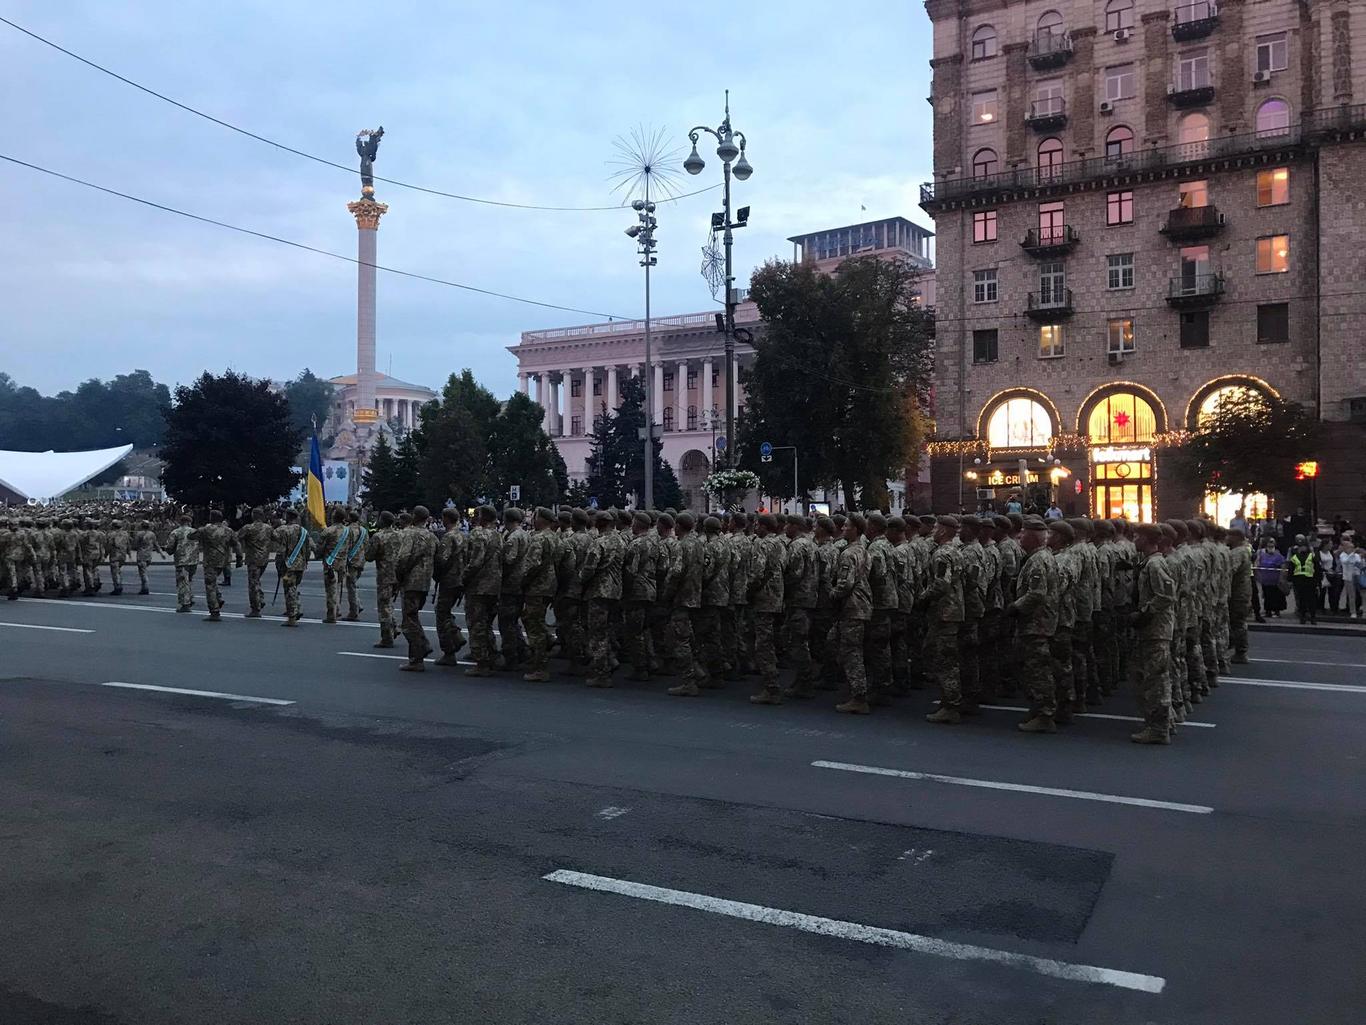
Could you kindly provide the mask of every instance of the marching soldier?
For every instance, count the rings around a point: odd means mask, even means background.
[[[504,669],[514,670],[527,660],[527,645],[519,619],[523,604],[523,582],[526,556],[530,535],[523,529],[524,515],[520,509],[508,508],[504,513],[504,530],[501,549],[502,575],[497,614],[498,629],[501,637],[501,649]]]
[[[130,552],[131,540],[129,532],[123,529],[122,521],[113,520],[106,535],[106,548],[109,564],[111,583],[111,596],[118,596],[123,593],[122,580],[122,570]]]
[[[873,615],[871,590],[868,578],[867,549],[861,542],[863,526],[856,517],[848,517],[843,528],[844,547],[839,552],[831,595],[836,622],[833,632],[838,667],[842,670],[849,689],[849,699],[835,706],[838,712],[866,715],[870,713],[869,692],[864,660],[866,627]],[[834,522],[822,516],[818,521],[824,532],[834,535]]]
[[[393,618],[393,602],[396,585],[395,566],[402,538],[393,513],[387,510],[380,513],[377,523],[378,528],[366,542],[365,560],[375,563],[375,580],[377,615],[380,628],[380,640],[373,646],[379,648],[391,648],[395,646],[395,632]]]
[[[238,542],[247,573],[249,610],[245,618],[262,618],[264,602],[262,579],[265,570],[269,563],[273,532],[266,520],[265,511],[257,507],[251,511],[250,521],[238,530]]]
[[[614,661],[611,644],[612,607],[621,597],[621,550],[614,538],[613,515],[607,512],[599,512],[594,523],[598,533],[587,550],[580,574],[587,615],[587,639],[590,661],[588,687],[611,688]]]
[[[105,534],[93,520],[83,519],[79,530],[78,550],[84,588],[83,593],[86,597],[94,595],[103,589],[99,569],[105,554]]]
[[[138,523],[136,531],[133,535],[133,545],[140,586],[139,595],[146,595],[150,593],[148,585],[147,572],[153,552],[168,555],[161,547],[149,520],[143,520]]]
[[[342,584],[346,570],[346,559],[350,537],[349,527],[345,522],[345,514],[343,510],[335,506],[328,509],[326,514],[327,526],[318,536],[315,543],[316,549],[323,563],[323,577],[325,601],[325,615],[322,622],[326,624],[336,624]]]
[[[730,550],[724,539],[720,518],[709,516],[703,520],[704,543],[703,549],[701,605],[694,618],[694,639],[700,648],[698,654],[706,673],[706,686],[717,688],[724,686],[725,664],[722,648],[721,623],[728,610],[730,583]]]
[[[659,515],[654,525],[656,535],[655,550],[656,597],[651,614],[651,633],[655,658],[651,668],[666,675],[684,675],[676,667],[676,643],[672,630],[672,596],[669,591],[668,579],[680,557],[678,541],[674,534],[674,515],[666,512]]]
[[[667,606],[669,616],[667,634],[672,645],[673,659],[683,682],[667,690],[673,696],[698,696],[701,687],[707,685],[707,676],[697,651],[692,622],[701,604],[702,579],[704,556],[701,540],[694,531],[695,520],[690,512],[679,513],[675,520],[675,544],[673,558],[665,578],[663,599]]]
[[[1082,567],[1077,553],[1071,551],[1076,532],[1065,520],[1056,519],[1048,522],[1049,544],[1053,550],[1059,575],[1058,621],[1050,646],[1052,655],[1057,701],[1056,722],[1066,724],[1071,722],[1077,696],[1073,636],[1077,615],[1077,594],[1080,588]]]
[[[983,523],[977,516],[969,515],[961,518],[960,525],[958,553],[962,563],[963,575],[962,582],[964,617],[959,633],[960,671],[962,698],[959,710],[962,715],[978,715],[981,690],[981,677],[980,664],[982,640],[981,631],[986,612],[986,600],[990,585],[987,562],[984,550],[978,538]]]
[[[650,678],[649,622],[656,599],[655,547],[649,536],[652,525],[649,516],[643,512],[636,512],[633,517],[632,536],[623,558],[622,599],[624,622],[624,656],[633,669],[628,679],[646,683]]]
[[[838,672],[835,663],[835,643],[830,640],[835,626],[835,612],[831,593],[837,574],[838,553],[834,541],[834,524],[828,518],[818,517],[815,522],[813,542],[815,546],[812,571],[816,579],[814,585],[817,603],[812,613],[811,639],[812,673],[815,688],[823,690],[838,690]]]
[[[302,615],[300,596],[300,584],[307,567],[311,551],[310,539],[307,532],[299,522],[299,514],[295,509],[288,509],[285,514],[285,523],[274,530],[272,536],[272,547],[284,557],[284,571],[282,575],[282,585],[285,593],[286,619],[282,627],[297,627]]]
[[[894,516],[887,520],[887,538],[892,550],[892,561],[897,590],[897,607],[892,620],[891,648],[893,693],[903,697],[909,690],[909,666],[910,652],[908,647],[909,625],[917,588],[914,553],[907,536],[907,523],[901,516]]]
[[[538,508],[534,515],[534,530],[529,539],[525,555],[522,584],[524,595],[522,617],[526,630],[529,653],[528,670],[523,679],[529,682],[544,682],[549,680],[548,663],[550,641],[547,614],[557,589],[557,570],[558,542],[554,527],[556,516],[547,508]]]
[[[886,520],[881,513],[875,511],[868,514],[864,524],[864,538],[857,542],[866,546],[869,584],[872,601],[872,615],[865,636],[865,667],[869,681],[870,701],[876,705],[888,704],[893,682],[892,641],[892,621],[898,609],[898,592],[895,571],[895,557],[890,543],[885,536]]]
[[[592,539],[588,531],[589,522],[587,513],[580,508],[568,514],[568,530],[565,525],[566,512],[560,512],[561,542],[557,559],[557,576],[558,584],[555,608],[555,616],[562,654],[569,662],[569,675],[583,675],[587,670],[587,652],[584,628],[585,618],[582,585],[579,574]]]
[[[503,580],[502,537],[497,528],[497,513],[492,507],[482,506],[476,512],[476,525],[468,537],[468,555],[462,579],[464,591],[467,624],[470,632],[471,653],[476,664],[466,669],[465,676],[485,677],[493,675],[496,653],[492,631]]]
[[[959,657],[959,636],[964,620],[964,568],[962,556],[954,542],[962,525],[956,516],[946,515],[937,518],[933,538],[935,546],[931,554],[927,574],[927,586],[922,598],[926,608],[926,629],[923,658],[927,680],[938,685],[941,695],[940,708],[926,716],[928,722],[957,725],[961,720],[964,696]]]
[[[186,513],[179,517],[179,524],[171,534],[167,542],[166,549],[174,561],[177,596],[177,613],[189,612],[193,605],[192,580],[200,561],[200,547],[191,524],[191,517]],[[70,586],[74,589],[74,575]]]
[[[445,508],[441,515],[445,529],[436,547],[433,575],[436,581],[435,627],[442,654],[434,663],[441,666],[453,666],[458,664],[458,654],[466,641],[454,616],[454,608],[462,598],[462,585],[467,553],[467,539],[458,526],[460,514],[453,508]]]
[[[779,681],[779,675],[776,633],[784,602],[784,569],[785,551],[774,513],[764,513],[759,516],[756,525],[756,539],[752,547],[748,578],[747,597],[754,633],[754,664],[760,676],[761,689],[750,697],[751,703],[777,705],[783,702]]]
[[[1235,528],[1226,532],[1226,543],[1231,555],[1230,562],[1230,586],[1228,603],[1229,615],[1229,640],[1232,651],[1231,664],[1248,664],[1248,642],[1247,619],[1252,610],[1252,557],[1243,532]]]
[[[1048,530],[1045,521],[1035,515],[1024,519],[1019,541],[1025,559],[1019,569],[1015,586],[1016,596],[1008,607],[1008,613],[1014,625],[1020,677],[1029,704],[1030,716],[1016,727],[1022,732],[1048,734],[1056,733],[1057,691],[1053,669],[1051,642],[1057,628],[1060,580],[1055,558],[1048,544]]]
[[[351,536],[348,542],[344,580],[348,610],[347,616],[342,617],[344,621],[354,622],[359,620],[359,615],[362,610],[358,600],[358,588],[359,578],[363,573],[366,560],[366,549],[370,532],[362,522],[359,510],[351,510],[349,514],[349,528]]]
[[[813,697],[818,676],[812,654],[813,618],[817,607],[820,578],[817,546],[810,536],[805,518],[799,514],[787,517],[786,533],[789,540],[783,573],[786,634],[784,646],[794,673],[793,685],[783,694],[803,698]]]
[[[423,505],[413,507],[411,525],[403,531],[394,568],[396,583],[402,594],[401,630],[408,647],[408,661],[399,667],[400,671],[419,672],[425,671],[424,658],[433,650],[420,621],[420,614],[432,582],[437,541],[428,526],[429,512]]]
[[[219,588],[219,576],[229,565],[232,551],[236,544],[236,535],[223,523],[223,513],[218,510],[211,510],[208,515],[209,523],[190,534],[191,540],[197,542],[202,550],[206,604],[209,612],[206,622],[221,623],[220,612],[223,602]]]
[[[1133,614],[1137,649],[1131,662],[1131,677],[1144,719],[1144,728],[1130,737],[1135,743],[1151,745],[1169,745],[1172,730],[1170,677],[1167,671],[1165,655],[1170,648],[1175,627],[1176,585],[1166,568],[1167,561],[1159,551],[1160,528],[1151,524],[1140,524],[1135,530],[1136,549],[1144,558],[1138,573],[1136,610]]]
[[[746,534],[747,519],[744,513],[736,512],[731,515],[726,541],[730,550],[730,604],[723,631],[723,643],[729,679],[739,680],[752,665],[752,637],[748,594],[752,552],[752,538]]]

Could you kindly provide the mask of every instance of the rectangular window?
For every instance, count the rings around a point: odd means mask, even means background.
[[[571,397],[578,398],[582,396],[582,379],[575,378],[571,380],[570,392],[571,390]]]
[[[582,417],[577,415],[571,417],[570,430],[570,434],[576,436],[582,434]]]
[[[1257,240],[1257,260],[1256,273],[1261,274],[1287,273],[1289,269],[1289,235],[1276,235],[1274,236],[1262,237]]]
[[[993,242],[997,241],[998,218],[997,211],[990,210],[973,212],[973,243]]]
[[[1112,319],[1107,322],[1107,353],[1112,354],[1127,354],[1135,351],[1134,327],[1132,319],[1128,318]]]
[[[687,373],[687,387],[689,391],[696,390],[697,386],[698,371],[694,369],[689,369]]]
[[[1049,245],[1064,242],[1065,232],[1064,204],[1060,202],[1052,202],[1039,205],[1038,211],[1039,225],[1039,241],[1041,245]]]
[[[1107,101],[1113,102],[1134,97],[1136,93],[1136,76],[1133,64],[1126,64],[1105,69],[1105,97]]]
[[[1284,303],[1258,305],[1257,311],[1257,342],[1264,344],[1289,343],[1289,303]]]
[[[592,393],[595,397],[602,395],[602,383],[600,379],[595,376],[593,380],[593,386]]]
[[[1061,357],[1064,353],[1063,325],[1058,324],[1042,325],[1039,331],[1039,358],[1050,358]]]
[[[1289,167],[1282,167],[1257,172],[1257,206],[1262,207],[1285,205],[1289,203]]]
[[[1263,72],[1277,72],[1286,70],[1288,66],[1288,40],[1285,32],[1259,36],[1256,41],[1257,70]]]
[[[663,390],[667,392],[673,391],[674,387],[674,372],[665,372],[663,375]]]
[[[994,123],[999,119],[998,96],[997,90],[991,89],[973,93],[972,98],[972,116],[974,124],[989,124]]]
[[[1111,192],[1107,194],[1107,225],[1112,226],[1132,223],[1134,219],[1134,204],[1133,193],[1130,189],[1125,191]]]
[[[1210,282],[1210,250],[1208,246],[1191,246],[1180,249],[1180,286],[1182,294],[1190,295],[1203,294]]]
[[[1176,85],[1179,90],[1184,91],[1206,88],[1211,85],[1208,52],[1202,49],[1180,55],[1178,62],[1178,77]]]
[[[1040,304],[1045,306],[1059,304],[1065,301],[1065,267],[1063,261],[1048,261],[1040,264]]]
[[[1105,31],[1114,32],[1123,29],[1132,29],[1134,22],[1132,1],[1117,0],[1117,2],[1107,3],[1105,17]]]
[[[1209,347],[1209,318],[1208,311],[1191,311],[1180,313],[1180,347],[1185,348],[1198,348]]]
[[[996,302],[998,298],[998,288],[997,269],[974,270],[974,303]]]
[[[1179,208],[1202,208],[1209,205],[1208,192],[1208,181],[1202,180],[1182,183],[1179,186]]]
[[[998,360],[998,330],[994,329],[973,331],[973,360],[974,364],[993,363]]]
[[[1135,287],[1134,272],[1134,253],[1129,253],[1107,255],[1107,288],[1111,290],[1131,289]]]

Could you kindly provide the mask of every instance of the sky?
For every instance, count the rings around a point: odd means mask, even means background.
[[[385,126],[375,174],[452,192],[504,201],[561,206],[611,206],[616,140],[638,126],[664,130],[685,155],[689,127],[722,121],[724,89],[730,88],[732,124],[746,135],[754,176],[734,189],[734,205],[751,205],[750,227],[736,233],[736,274],[793,253],[788,236],[897,214],[933,226],[916,204],[919,183],[931,177],[930,24],[917,0],[759,0],[633,5],[586,0],[522,0],[509,4],[245,0],[236,3],[9,0],[0,13],[37,34],[170,97],[279,142],[355,168],[355,132]],[[0,323],[0,369],[47,394],[142,367],[171,385],[229,367],[258,377],[289,378],[306,366],[327,377],[355,370],[355,266],[155,210],[3,162],[6,315]],[[429,195],[378,182],[377,197],[391,206],[379,232],[379,264],[587,311],[544,309],[380,272],[378,288],[378,369],[435,387],[466,366],[499,396],[516,388],[515,360],[506,350],[523,331],[643,315],[643,284],[626,211],[556,212],[497,208]],[[358,177],[248,139],[131,88],[0,23],[0,94],[8,100],[0,153],[189,212],[354,257],[356,225],[344,205],[359,195]],[[660,206],[652,306],[656,316],[717,308],[698,269],[719,190]],[[685,192],[721,181],[713,144],[702,176],[679,175]]]

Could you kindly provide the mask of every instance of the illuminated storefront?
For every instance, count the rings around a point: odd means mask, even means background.
[[[1158,409],[1149,399],[1132,390],[1120,389],[1095,398],[1084,418],[1091,486],[1091,515],[1101,518],[1122,517],[1132,522],[1152,522],[1154,518],[1154,495],[1156,464],[1153,446],[1160,427]]]
[[[1218,409],[1221,403],[1227,400],[1240,401],[1250,396],[1276,393],[1267,383],[1257,378],[1221,378],[1205,386],[1192,401],[1188,414],[1188,427],[1198,430]],[[1260,493],[1247,494],[1206,492],[1202,502],[1202,511],[1220,525],[1227,526],[1239,512],[1247,519],[1265,519],[1272,513],[1271,504],[1267,495]]]

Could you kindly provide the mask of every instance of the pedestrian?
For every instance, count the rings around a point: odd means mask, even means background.
[[[401,631],[408,645],[408,661],[399,667],[401,671],[420,672],[425,670],[424,659],[433,650],[420,620],[420,613],[432,584],[437,540],[428,525],[430,514],[424,506],[418,504],[412,511],[412,525],[404,529],[395,566],[395,578],[402,595]]]
[[[1057,505],[1055,501],[1051,501],[1044,515],[1045,520],[1050,521],[1062,519],[1064,515]]]
[[[1278,618],[1287,607],[1286,597],[1289,590],[1285,556],[1278,549],[1275,537],[1269,535],[1264,538],[1261,550],[1256,555],[1254,569],[1257,586],[1261,593],[1264,615],[1270,618]]]
[[[1339,562],[1341,566],[1343,590],[1346,598],[1345,610],[1349,617],[1357,619],[1362,618],[1363,598],[1366,598],[1366,559],[1352,536],[1345,536],[1340,545]]]
[[[1343,589],[1343,574],[1340,560],[1341,554],[1340,543],[1336,543],[1330,538],[1320,538],[1318,553],[1322,574],[1320,582],[1320,610],[1334,614],[1338,613]]]
[[[1311,548],[1304,536],[1299,534],[1288,560],[1290,577],[1300,624],[1317,625],[1318,583],[1322,576],[1322,566],[1316,554]]]

